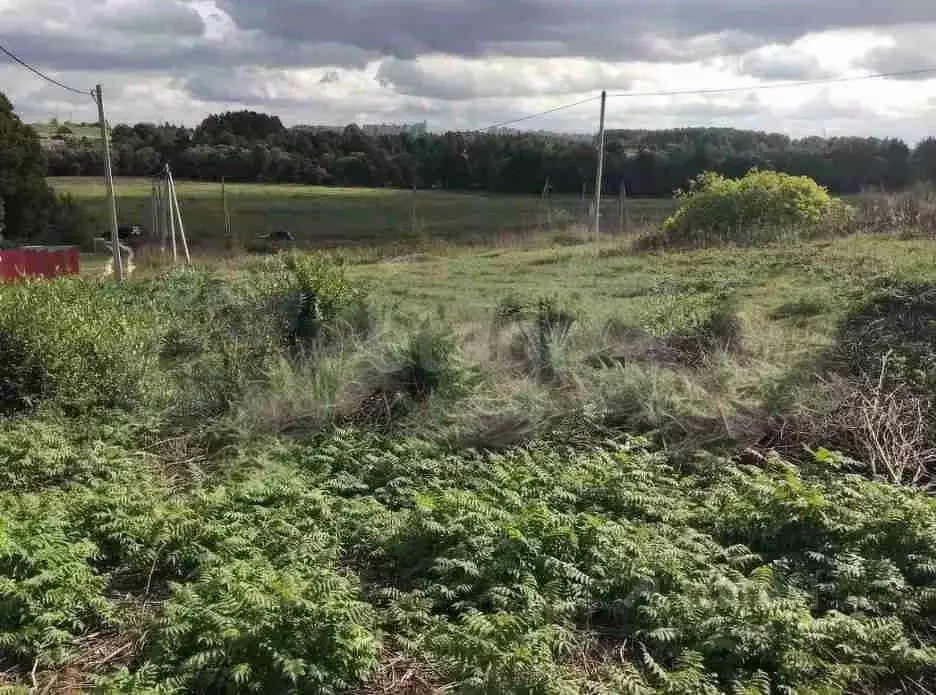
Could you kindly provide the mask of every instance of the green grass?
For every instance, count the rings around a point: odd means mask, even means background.
[[[87,138],[93,141],[100,139],[100,131],[98,127],[94,126],[83,126],[72,123],[65,122],[57,125],[50,123],[45,123],[31,124],[31,126],[37,133],[42,140],[47,140],[56,135],[59,128],[64,126],[70,129],[72,133],[67,137],[80,138]]]
[[[247,246],[259,235],[278,230],[292,232],[298,240],[315,245],[366,244],[395,245],[422,242],[492,243],[501,240],[512,241],[544,230],[558,233],[567,226],[580,224],[584,218],[582,202],[575,198],[554,199],[550,227],[548,206],[537,197],[418,191],[415,202],[415,225],[412,221],[413,192],[389,189],[333,188],[294,185],[232,184],[227,187],[234,234],[241,246]],[[178,182],[177,186],[187,233],[193,245],[208,247],[225,245],[221,184]],[[117,183],[120,221],[151,226],[151,182],[137,179],[120,179]],[[105,190],[102,179],[60,178],[50,182],[60,192],[73,194],[100,219],[104,219]],[[671,211],[671,201],[635,200],[629,203],[629,216],[635,227],[660,222]],[[618,228],[617,202],[612,200],[603,206],[607,231]]]
[[[625,242],[567,248],[507,249],[426,254],[411,262],[356,265],[349,272],[372,287],[375,294],[410,311],[434,311],[442,306],[453,313],[451,319],[483,319],[498,298],[509,293],[530,297],[553,294],[580,305],[592,317],[617,316],[643,324],[664,319],[668,308],[682,301],[732,291],[742,299],[742,313],[755,315],[758,319],[799,297],[820,296],[825,310],[812,313],[813,327],[834,321],[849,301],[882,276],[906,279],[935,278],[936,246],[928,241],[873,237],[854,237],[806,244],[777,245],[765,248],[714,249],[677,253],[635,253]]]

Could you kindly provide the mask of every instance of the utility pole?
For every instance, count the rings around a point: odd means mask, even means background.
[[[169,166],[166,164],[166,172],[171,199],[171,208],[174,208],[175,218],[178,225],[179,234],[187,264],[191,265],[191,259],[187,239],[185,234],[181,209],[178,202],[177,190]]]
[[[226,177],[221,177],[221,187],[225,237],[233,250],[235,247],[232,231],[226,189]]]
[[[601,97],[601,102],[600,119],[598,139],[598,156],[596,178],[594,210],[594,228],[596,241],[600,241],[600,219],[601,197],[604,174],[605,140],[605,123],[607,92],[602,90]]]
[[[173,207],[172,189],[171,188],[169,172],[169,165],[165,164],[163,179],[165,210],[167,218],[167,228],[171,242],[171,251],[174,266],[178,261],[178,251],[176,235],[175,218]]]
[[[545,181],[542,193],[541,198],[545,203],[546,207],[546,223],[547,229],[551,229],[553,224],[552,197],[552,186],[550,178],[548,176]]]
[[[150,238],[153,240],[160,238],[160,226],[159,221],[160,217],[159,213],[160,205],[158,197],[158,189],[155,179],[151,183],[151,221]]]
[[[116,199],[113,176],[109,136],[103,102],[102,89],[101,85],[97,85],[94,94],[98,107],[99,118],[103,144],[107,198],[107,204],[111,226],[111,242],[113,258],[113,267],[115,276],[119,283],[124,281],[124,273],[120,247]]]

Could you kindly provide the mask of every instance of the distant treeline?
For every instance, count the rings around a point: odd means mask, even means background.
[[[422,187],[514,193],[539,193],[548,180],[555,193],[574,193],[593,188],[596,155],[593,143],[579,139],[519,133],[471,133],[366,135],[353,124],[340,131],[284,126],[277,117],[251,112],[212,115],[196,128],[151,124],[117,125],[112,132],[115,173],[121,176],[150,176],[168,161],[178,178],[216,181],[300,183],[339,186]],[[665,197],[703,171],[716,171],[734,178],[755,167],[811,176],[835,193],[848,194],[870,189],[899,190],[917,182],[936,182],[936,139],[926,139],[913,149],[899,139],[846,137],[792,139],[783,135],[723,128],[693,128],[655,131],[621,130],[608,133],[605,187],[616,194],[623,180],[630,196]],[[54,176],[102,175],[103,164],[98,141],[63,134],[49,144],[48,173]]]

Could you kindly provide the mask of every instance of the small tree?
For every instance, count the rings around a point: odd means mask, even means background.
[[[104,226],[93,213],[80,204],[73,195],[66,193],[61,195],[55,200],[50,212],[50,227],[42,240],[48,243],[67,244],[76,245],[86,250],[93,250],[95,236]]]
[[[687,190],[676,192],[681,206],[665,223],[663,230],[665,243],[681,245],[703,245],[707,243],[738,243],[774,240],[789,234],[798,236],[848,209],[843,204],[833,199],[824,188],[808,177],[794,176],[776,172],[753,170],[740,179],[730,179],[714,172],[707,172],[692,180]]]
[[[4,211],[4,236],[15,239],[40,238],[45,230],[54,201],[53,192],[46,182],[46,162],[39,138],[35,131],[20,120],[14,112],[11,102],[0,92],[0,206]]]

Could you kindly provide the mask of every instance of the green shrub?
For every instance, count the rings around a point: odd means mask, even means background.
[[[754,468],[719,459],[676,470],[638,441],[584,454],[554,446],[533,446],[498,455],[452,455],[427,442],[342,431],[314,442],[281,442],[247,452],[230,471],[184,489],[154,467],[128,456],[102,468],[93,479],[36,495],[0,494],[0,654],[4,668],[27,684],[31,667],[81,669],[84,640],[129,627],[105,596],[118,595],[135,616],[144,643],[97,683],[102,692],[353,692],[376,672],[378,653],[400,658],[457,692],[601,693],[856,692],[882,683],[924,681],[936,666],[936,502],[923,492],[887,486],[843,473],[839,460],[827,455],[799,469],[773,458]]]
[[[177,422],[194,422],[228,413],[290,348],[292,356],[298,356],[295,350],[335,336],[363,337],[370,332],[373,320],[363,295],[349,284],[339,267],[319,257],[291,254],[268,261],[259,271],[233,281],[206,272],[176,271],[120,286],[75,278],[1,286],[0,291],[0,416],[27,411],[46,401],[71,413],[103,408],[133,409],[143,405],[168,412]]]
[[[82,279],[60,279],[52,281],[3,285],[0,289],[0,342],[11,360],[0,368],[0,382],[7,394],[8,411],[50,399],[74,412],[101,407],[132,407],[140,403],[154,384],[156,355],[154,319],[145,306],[135,311],[127,305],[119,290]]]
[[[719,174],[707,172],[691,182],[688,190],[676,193],[681,206],[665,223],[658,243],[677,246],[704,246],[709,244],[742,243],[761,243],[780,239],[786,236],[797,237],[815,234],[821,224],[832,222],[849,213],[842,203],[833,200],[825,190],[809,178],[768,171],[754,170],[739,179],[728,179]]]
[[[265,277],[260,283],[269,286],[268,291],[274,302],[273,310],[281,324],[282,335],[288,344],[294,347],[306,345],[323,337],[327,329],[337,330],[339,318],[345,318],[344,327],[367,328],[368,321],[361,315],[362,294],[346,279],[342,266],[331,259],[323,256],[292,251],[276,255],[255,266]]]
[[[47,367],[41,362],[41,356],[32,351],[27,339],[3,327],[0,331],[0,415],[10,415],[29,410],[42,401],[51,389]]]
[[[90,564],[98,552],[94,544],[73,535],[62,500],[48,492],[41,497],[32,495],[17,497],[4,496],[0,501],[0,650],[25,665],[40,664],[45,667],[60,665],[70,657],[76,637],[93,628],[101,626],[114,611],[103,594],[107,578],[93,570]]]
[[[474,375],[460,360],[455,342],[451,335],[425,326],[408,337],[388,345],[364,369],[364,374],[356,386],[354,417],[372,424],[388,425],[409,414],[416,408],[426,406],[434,396],[444,400],[452,400],[465,393],[475,381]]]
[[[373,563],[366,572],[386,622],[404,644],[413,644],[466,692],[577,692],[626,683],[637,692],[731,692],[758,687],[786,691],[844,693],[852,684],[875,681],[880,675],[917,677],[936,664],[936,651],[914,637],[936,613],[935,506],[925,495],[818,470],[810,479],[777,462],[765,470],[741,469],[721,460],[701,477],[676,477],[659,458],[634,448],[586,456],[541,449],[477,458],[439,456],[417,444],[397,445],[363,458],[352,442],[332,444],[317,455],[319,473],[333,478],[352,501],[344,528],[358,563]],[[592,637],[616,656],[600,675],[568,668],[570,655],[579,654]]]
[[[0,423],[0,489],[19,492],[40,490],[47,487],[65,486],[84,481],[107,470],[111,470],[127,457],[125,452],[119,448],[107,445],[101,442],[74,442],[74,434],[64,422],[35,419],[13,419]]]
[[[105,226],[81,204],[75,196],[67,193],[59,195],[51,211],[51,229],[44,240],[48,243],[73,245],[87,251],[94,250],[94,239]]]
[[[164,612],[157,638],[155,663],[169,676],[169,682],[189,692],[263,692],[323,694],[343,691],[366,677],[376,667],[376,641],[369,627],[372,622],[370,607],[356,599],[353,583],[332,570],[318,567],[293,567],[278,570],[261,557],[238,560],[223,560],[206,565],[195,583],[176,586]]]

